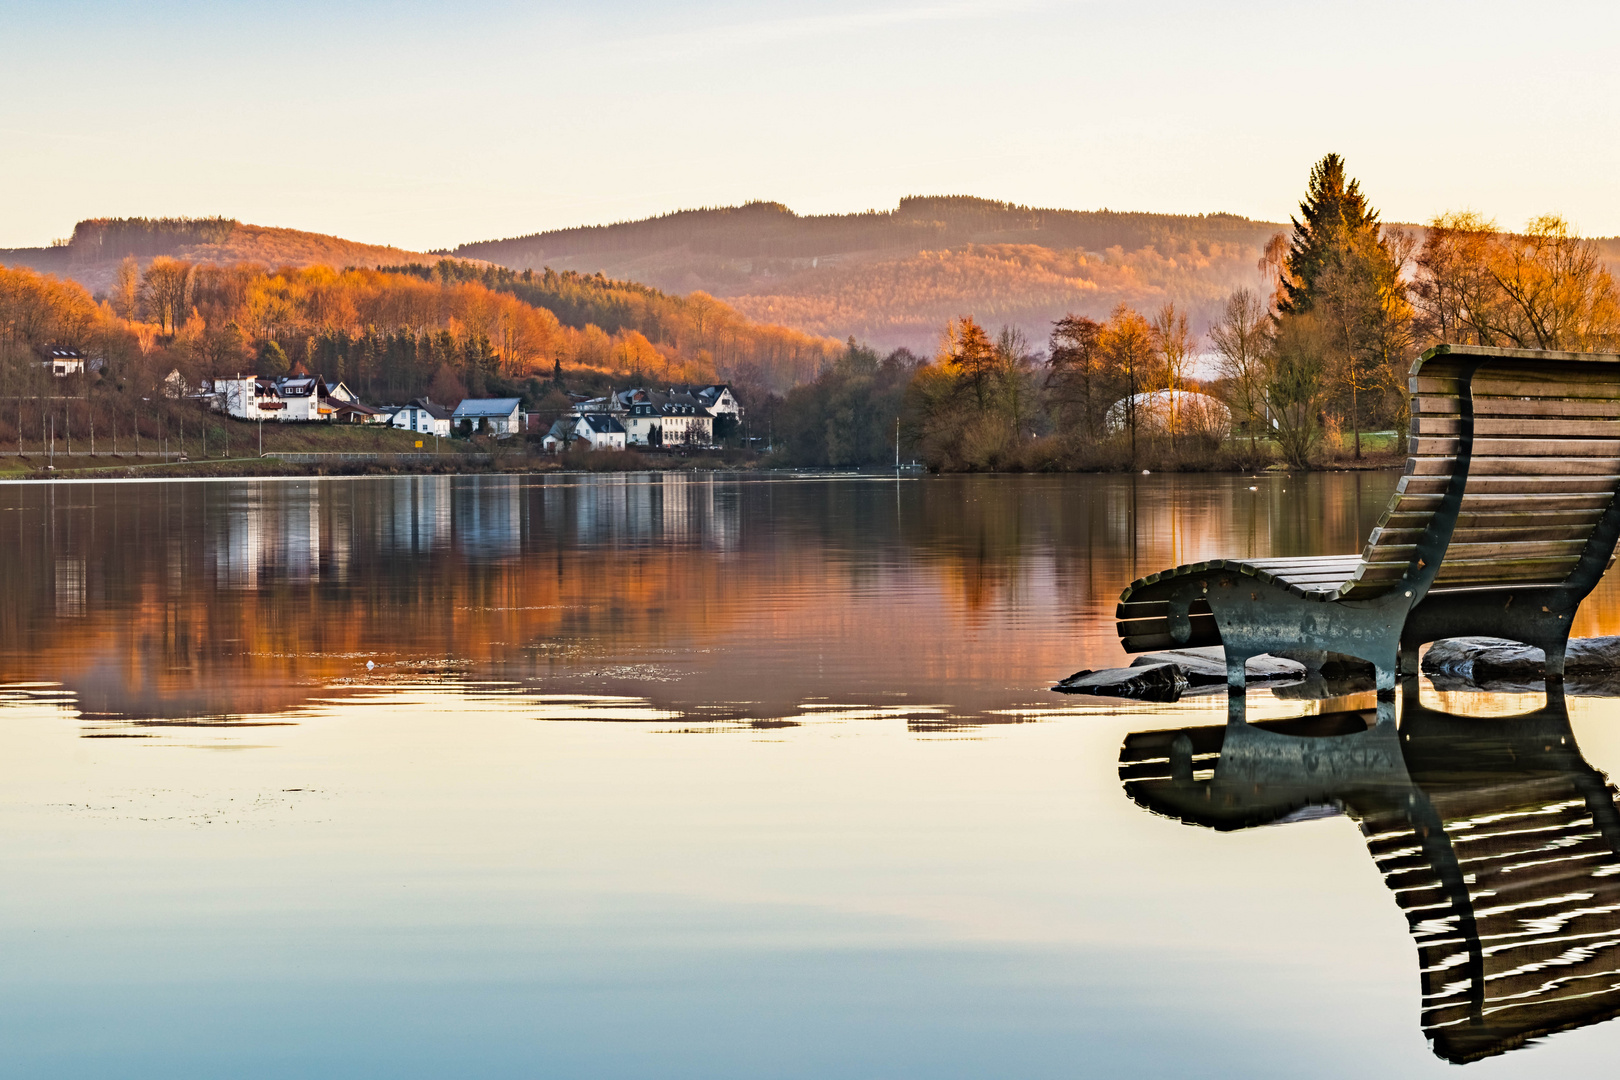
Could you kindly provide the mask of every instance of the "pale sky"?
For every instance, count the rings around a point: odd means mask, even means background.
[[[44,245],[87,216],[219,215],[419,249],[756,199],[777,199],[803,214],[890,208],[905,194],[969,194],[1049,207],[1236,213],[1279,221],[1295,207],[1313,160],[1339,151],[1387,220],[1423,220],[1444,209],[1474,208],[1511,227],[1540,212],[1562,212],[1589,236],[1619,234],[1620,6],[1591,3],[1073,3],[886,0],[778,3],[597,0],[593,3],[411,2],[98,2],[2,0],[0,33],[8,54],[0,101],[0,246]]]

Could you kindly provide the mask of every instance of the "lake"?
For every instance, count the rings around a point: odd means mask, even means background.
[[[1061,696],[1048,688],[1073,670],[1123,665],[1112,616],[1119,590],[1137,575],[1205,558],[1357,551],[1394,487],[1394,475],[923,477],[688,474],[0,484],[0,866],[0,1074],[20,1076],[1161,1077],[1454,1076],[1441,1053],[1487,1055],[1466,1071],[1494,1077],[1607,1074],[1620,1047],[1616,965],[1620,904],[1608,904],[1603,778],[1620,768],[1620,707],[1603,697],[1435,691],[1403,703],[1403,732],[1428,739],[1396,779],[1245,803],[1221,824],[1175,802],[1174,765],[1122,777],[1121,749],[1223,724],[1224,694],[1158,705]],[[1454,888],[1547,879],[1546,859],[1486,868],[1464,841],[1526,805],[1577,817],[1552,845],[1591,882],[1522,918],[1480,906],[1474,951],[1402,881],[1439,863],[1391,790],[1431,796],[1461,861]],[[1525,987],[1482,1028],[1466,975],[1517,934],[1535,932],[1538,959],[1484,985]],[[1283,690],[1250,690],[1251,721],[1330,724],[1372,707],[1370,693],[1317,701]],[[1620,595],[1608,580],[1583,608],[1576,634],[1620,633]],[[1537,710],[1535,765],[1491,717]],[[1572,1029],[1510,1047],[1513,1030]]]

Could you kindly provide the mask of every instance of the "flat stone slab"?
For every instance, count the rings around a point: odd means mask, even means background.
[[[1464,637],[1437,641],[1428,649],[1421,666],[1424,673],[1450,676],[1476,683],[1491,681],[1534,681],[1544,678],[1545,653],[1540,649],[1506,639],[1490,637]],[[1570,639],[1566,653],[1565,677],[1620,673],[1620,636]]]
[[[1191,686],[1226,684],[1226,664],[1224,648],[1219,646],[1192,649],[1168,650],[1141,655],[1132,662],[1132,668],[1167,663],[1179,668]],[[1250,658],[1246,666],[1246,682],[1259,682],[1293,681],[1303,679],[1307,671],[1306,665],[1297,661],[1268,655]]]
[[[1155,663],[1145,665],[1094,671],[1083,670],[1070,676],[1052,688],[1058,692],[1106,697],[1121,697],[1154,702],[1176,702],[1189,687],[1188,680],[1179,666],[1173,663]]]

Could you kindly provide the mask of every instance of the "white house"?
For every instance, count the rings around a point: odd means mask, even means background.
[[[692,394],[685,393],[653,394],[649,396],[661,415],[660,444],[666,447],[685,445],[710,445],[713,441],[713,417]]]
[[[700,389],[693,395],[712,417],[728,416],[734,419],[740,419],[743,411],[738,401],[727,384],[717,384]]]
[[[465,429],[470,433],[483,430],[499,438],[509,437],[522,431],[521,398],[497,398],[492,399],[465,399],[457,406],[452,415],[455,430],[459,432]]]
[[[558,453],[572,445],[583,444],[593,450],[621,450],[626,448],[626,432],[616,416],[603,412],[591,412],[582,414],[568,414],[555,421],[542,441],[542,448],[549,453]]]
[[[626,445],[650,446],[661,442],[662,414],[650,401],[644,399],[632,401],[624,412],[616,417],[626,431]]]
[[[239,375],[233,378],[215,379],[214,388],[221,409],[236,418],[251,420],[271,420],[281,422],[329,422],[335,419],[338,403],[327,396],[324,380],[306,375],[275,378]]]
[[[87,358],[79,349],[56,345],[50,345],[38,350],[41,366],[48,368],[54,377],[63,377],[85,373]]]
[[[426,398],[418,398],[394,412],[391,421],[391,426],[414,432],[449,438],[452,433],[452,410],[432,402]]]
[[[580,416],[577,430],[578,438],[594,450],[613,449],[626,449],[626,431],[617,418],[610,414],[602,413],[591,413]]]

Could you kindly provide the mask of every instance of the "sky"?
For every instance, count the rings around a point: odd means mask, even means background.
[[[1283,221],[1300,199],[1312,161],[1341,152],[1386,221],[1421,221],[1448,209],[1473,208],[1511,227],[1539,213],[1561,212],[1587,235],[1620,235],[1620,63],[1620,7],[1599,4],[1216,2],[1049,3],[1038,0],[800,0],[790,3],[595,0],[591,3],[254,0],[250,2],[3,0],[0,27],[8,56],[0,102],[0,247],[48,244],[88,216],[221,215],[419,250],[755,199],[776,200],[803,214],[886,209],[908,194],[967,194],[1045,207],[1229,213]]]

